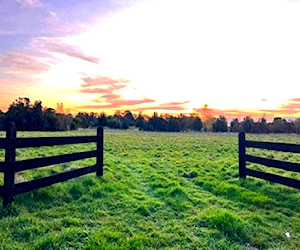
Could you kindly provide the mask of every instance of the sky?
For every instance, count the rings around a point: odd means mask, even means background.
[[[202,112],[205,104],[211,115],[242,118],[249,115],[255,118],[266,117],[300,118],[300,1],[296,0],[93,0],[86,1],[67,0],[0,0],[0,110],[5,112],[11,103],[19,97],[28,97],[31,101],[42,100],[43,106],[56,108],[57,103],[63,103],[65,111],[74,113],[81,112],[113,113],[117,110],[130,110],[134,112],[185,113]]]

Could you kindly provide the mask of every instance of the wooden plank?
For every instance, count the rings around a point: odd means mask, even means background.
[[[277,143],[269,142],[250,141],[248,141],[248,140],[246,141],[245,142],[245,146],[247,147],[265,149],[279,151],[285,152],[300,153],[300,145],[298,144]]]
[[[87,167],[74,170],[54,175],[34,180],[27,182],[16,184],[15,185],[14,191],[14,195],[16,195],[34,190],[40,188],[51,185],[56,183],[63,182],[67,180],[71,179],[94,172],[96,171],[96,167],[95,165],[93,166]]]
[[[61,155],[48,157],[19,161],[15,163],[15,171],[17,172],[46,166],[63,163],[73,161],[79,160],[87,158],[96,157],[97,155],[97,150],[93,150],[95,151],[90,151],[75,153]]]
[[[286,177],[280,176],[273,174],[262,172],[256,170],[246,169],[246,173],[247,175],[259,178],[273,182],[279,183],[287,186],[295,188],[300,189],[300,181],[298,180]]]
[[[242,178],[246,178],[245,170],[246,170],[245,152],[245,134],[244,132],[240,132],[239,135],[239,177]]]
[[[4,138],[0,138],[0,149],[5,149],[6,145],[5,147],[6,143],[6,139]]]
[[[278,168],[286,170],[300,173],[300,164],[296,163],[289,162],[276,160],[259,157],[250,155],[246,155],[245,157],[246,161],[264,165],[270,167]]]
[[[35,147],[48,146],[62,145],[73,144],[83,143],[96,142],[97,140],[97,136],[80,136],[74,137],[76,136],[73,136],[69,137],[44,137],[24,138],[18,138],[16,141],[16,147],[19,148]]]
[[[97,144],[97,148],[96,171],[96,176],[101,177],[99,176],[103,176],[103,138],[103,129],[102,127],[98,127],[97,132],[97,139],[98,137]]]
[[[0,172],[4,172],[5,170],[5,163],[4,162],[0,162]]]
[[[15,146],[16,136],[17,131],[16,130],[16,125],[13,123],[9,123],[9,125],[6,131],[6,142],[5,157],[4,176],[3,197],[3,207],[7,207],[13,200],[13,195],[14,183],[15,175],[14,166],[16,155],[16,150]]]

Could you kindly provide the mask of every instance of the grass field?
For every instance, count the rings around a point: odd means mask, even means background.
[[[12,206],[6,209],[0,209],[0,249],[182,249],[300,249],[300,194],[298,190],[250,177],[245,180],[239,180],[238,171],[237,134],[185,133],[156,133],[133,131],[119,131],[105,130],[105,159],[104,178],[98,178],[93,174],[17,196]],[[17,150],[17,159],[25,159],[60,154],[66,152],[84,151],[94,148],[92,144]],[[17,174],[16,181],[23,181],[94,163],[94,158]],[[248,139],[300,143],[300,137],[295,135],[247,135]],[[300,162],[300,154],[295,154],[253,150],[255,154],[277,159]],[[38,136],[95,135],[95,130],[81,130],[75,132],[53,133],[20,133],[19,136]],[[300,175],[278,170],[274,172],[300,179]],[[266,169],[251,163],[253,169]],[[0,151],[0,159],[3,160],[3,151]],[[4,180],[1,175],[0,184]]]

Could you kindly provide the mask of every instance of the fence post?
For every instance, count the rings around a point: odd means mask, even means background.
[[[7,206],[11,203],[13,199],[14,183],[15,175],[14,166],[16,155],[16,149],[15,145],[16,137],[16,127],[15,123],[9,123],[9,126],[7,127],[6,134],[5,161],[4,178],[4,186],[3,203],[3,207]]]
[[[246,169],[245,152],[245,134],[244,132],[240,132],[239,135],[239,177],[242,178],[246,178]]]
[[[103,127],[98,127],[97,130],[97,151],[96,168],[96,177],[103,176],[103,142],[104,138],[103,134]]]

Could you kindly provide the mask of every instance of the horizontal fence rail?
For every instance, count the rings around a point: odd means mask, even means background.
[[[25,170],[37,168],[51,165],[63,163],[73,161],[89,158],[96,157],[98,152],[95,150],[93,151],[89,151],[85,152],[75,153],[61,155],[42,158],[32,159],[19,161],[15,163],[15,172],[23,171]]]
[[[246,162],[250,162],[263,165],[269,167],[300,173],[300,164],[298,163],[276,160],[266,158],[252,155],[246,154],[246,148],[255,148],[271,150],[279,151],[283,152],[300,153],[300,145],[296,144],[279,143],[269,142],[251,141],[247,141],[245,137],[245,133],[241,132],[239,135],[239,174],[240,178],[246,178],[247,175],[250,176],[270,181],[271,182],[279,183],[287,186],[300,189],[300,181],[296,179],[291,178],[278,175],[250,169],[246,168]]]
[[[269,142],[251,141],[245,141],[245,147],[257,148],[270,150],[286,152],[299,153],[300,153],[300,145],[296,144],[279,143]]]
[[[97,142],[97,136],[80,136],[76,137],[72,136],[70,137],[54,137],[26,138],[18,138],[15,143],[16,148],[38,147],[47,146],[63,145],[72,144],[86,143],[93,142]]]
[[[247,169],[246,172],[246,174],[250,176],[255,177],[273,182],[279,183],[287,186],[300,189],[300,183],[298,180],[290,178],[277,175],[269,173],[259,171],[255,170]]]
[[[297,172],[300,173],[300,164],[296,163],[289,162],[285,161],[281,161],[277,160],[269,159],[261,157],[249,155],[246,154],[245,156],[245,160],[249,162],[260,164],[264,165],[265,166],[277,168],[289,171]]]
[[[15,195],[31,191],[39,188],[48,186],[57,183],[65,181],[74,178],[90,173],[95,172],[96,168],[96,166],[91,166],[93,167],[87,167],[74,170],[50,176],[37,179],[27,182],[16,184],[15,183],[14,194]]]
[[[51,185],[56,183],[61,182],[90,173],[95,172],[98,177],[103,175],[103,128],[99,127],[97,130],[97,136],[88,136],[52,137],[17,138],[16,127],[12,122],[6,131],[6,138],[0,138],[0,149],[5,149],[5,161],[0,163],[0,172],[4,173],[4,185],[0,187],[0,194],[3,198],[3,207],[5,207],[13,201],[13,196]],[[44,167],[57,164],[85,159],[96,157],[96,165],[85,167],[29,181],[15,184],[15,173],[22,171]],[[96,143],[96,149],[90,151],[70,153],[47,157],[16,161],[16,148],[25,148],[49,146],[57,146],[71,144],[81,144],[83,143]]]

